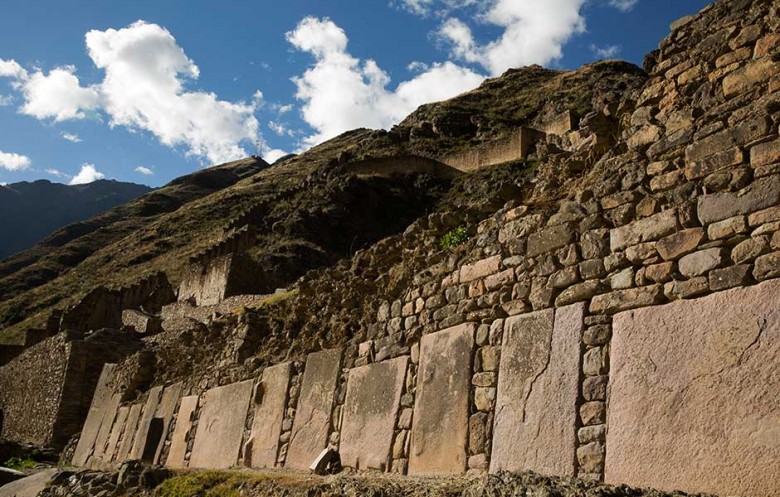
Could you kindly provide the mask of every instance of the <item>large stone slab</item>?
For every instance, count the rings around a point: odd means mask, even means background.
[[[169,427],[177,404],[181,395],[182,387],[182,383],[176,383],[165,388],[163,392],[161,400],[157,408],[155,417],[162,419],[162,430],[163,436],[159,443],[155,452],[154,463],[159,464],[167,435],[169,431]]]
[[[307,469],[327,445],[328,441],[330,421],[341,362],[342,349],[332,349],[309,354],[306,363],[301,390],[286,459],[285,466],[294,469]]]
[[[109,437],[107,446],[103,457],[106,462],[114,461],[117,453],[119,439],[121,434],[125,427],[130,408],[125,406],[119,408],[118,413]]]
[[[114,460],[120,463],[128,459],[130,452],[132,448],[139,421],[143,410],[143,404],[138,403],[131,406],[129,411],[127,420],[125,424],[125,428]]]
[[[46,486],[46,485],[59,470],[55,468],[44,470],[22,479],[7,484],[0,487],[0,497],[36,497]]]
[[[751,287],[720,292],[703,298],[617,314],[614,318],[611,348],[610,399],[605,476],[608,483],[625,483],[635,486],[729,495],[780,496],[778,465],[780,458],[780,315],[780,281],[774,280]]]
[[[254,381],[249,380],[211,389],[203,394],[203,402],[190,460],[188,467],[220,469],[228,468],[237,464]]]
[[[493,433],[493,445],[490,472],[530,470],[547,475],[570,476],[575,475],[576,427],[578,389],[580,362],[580,343],[583,327],[584,304],[580,303],[552,310],[545,310],[506,319],[499,374]]]
[[[72,463],[74,466],[81,467],[85,465],[89,456],[92,454],[101,424],[102,424],[108,402],[111,398],[113,391],[111,385],[113,381],[117,364],[105,364],[95,390],[89,411],[73,456]]]
[[[352,369],[349,373],[341,433],[340,453],[342,465],[357,469],[388,469],[396,418],[400,403],[408,362],[408,357],[401,357]]]
[[[424,336],[420,343],[420,362],[418,374],[408,473],[412,475],[442,475],[463,473],[466,467],[469,406],[469,392],[471,376],[471,359],[476,325],[469,323]]]
[[[152,421],[155,415],[163,388],[162,386],[156,386],[151,389],[144,407],[143,412],[138,424],[134,439],[133,446],[128,456],[131,459],[142,459]]]
[[[196,410],[198,402],[198,396],[188,396],[182,398],[177,416],[176,424],[171,439],[171,443],[168,455],[166,461],[166,467],[175,468],[185,468],[185,459],[187,448],[187,439],[192,427],[192,414]]]
[[[262,377],[255,400],[254,416],[251,437],[251,442],[247,448],[246,452],[250,459],[244,461],[247,465],[257,468],[274,467],[276,464],[283,419],[287,403],[287,397],[291,374],[291,363],[287,362],[263,369]]]
[[[105,413],[100,427],[96,439],[92,458],[92,462],[87,465],[98,469],[103,461],[109,437],[119,410],[119,405],[121,401],[121,394],[114,394],[107,403]]]

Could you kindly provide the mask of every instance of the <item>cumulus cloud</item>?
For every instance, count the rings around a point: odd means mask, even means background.
[[[7,106],[9,106],[13,104],[14,100],[12,95],[0,95],[0,107]]]
[[[75,74],[75,68],[70,66],[53,69],[46,75],[40,71],[33,73],[22,85],[25,103],[21,108],[21,112],[39,119],[52,119],[56,122],[85,118],[87,112],[96,109],[100,98],[97,89],[81,87],[78,79]]]
[[[449,98],[477,86],[485,77],[477,73],[449,62],[435,64],[411,80],[400,83],[395,90],[389,89],[390,77],[374,60],[360,60],[352,56],[347,50],[348,39],[346,33],[330,19],[307,17],[300,22],[296,29],[287,33],[286,38],[296,49],[312,54],[315,62],[300,76],[292,79],[297,88],[296,97],[304,102],[302,112],[304,120],[317,131],[303,140],[304,145],[314,145],[350,129],[359,127],[386,128],[399,120],[423,103]]]
[[[618,9],[623,12],[628,12],[637,4],[639,0],[609,0],[609,5]]]
[[[78,143],[82,142],[82,139],[76,134],[69,133],[64,131],[61,135],[62,138],[73,143]]]
[[[502,29],[501,37],[486,43],[480,43],[476,40],[470,27],[463,21],[454,17],[445,20],[438,32],[439,37],[451,44],[451,56],[467,62],[480,64],[493,75],[499,75],[509,68],[535,64],[545,65],[562,57],[562,48],[573,35],[585,31],[585,21],[580,12],[586,0],[547,0],[540,2],[533,0],[492,0],[484,14],[480,15],[478,20]]]
[[[78,185],[91,183],[98,180],[105,178],[105,175],[97,170],[94,164],[85,163],[81,167],[79,173],[72,178],[69,183],[71,185]]]
[[[139,166],[135,168],[135,172],[139,173],[140,174],[149,176],[154,174],[154,172],[149,168],[143,166]]]
[[[202,91],[187,91],[186,84],[199,78],[199,70],[167,30],[155,24],[138,21],[123,29],[93,30],[86,33],[86,44],[90,58],[106,74],[99,84],[83,87],[71,66],[55,68],[47,74],[38,70],[31,74],[14,61],[0,61],[0,76],[15,78],[15,86],[22,90],[25,102],[20,111],[37,118],[58,121],[82,119],[92,112],[101,111],[108,115],[110,127],[121,126],[131,129],[150,132],[169,147],[183,147],[188,155],[214,163],[219,163],[247,156],[244,146],[249,144],[264,151],[268,149],[259,132],[259,124],[254,113],[263,96],[259,91],[250,102],[232,102],[221,100],[213,93]]]
[[[31,160],[29,157],[19,154],[0,151],[0,168],[12,171],[19,171],[27,169],[31,164]]]
[[[444,15],[450,11],[455,9],[478,4],[480,0],[401,0],[400,5],[406,10],[414,14],[422,16],[426,16],[433,13],[440,15]]]
[[[280,149],[273,149],[266,152],[263,159],[270,164],[271,164],[280,158],[289,154],[285,151]]]
[[[618,45],[610,45],[602,47],[592,44],[590,47],[591,51],[598,57],[606,59],[612,58],[619,54],[621,49]]]

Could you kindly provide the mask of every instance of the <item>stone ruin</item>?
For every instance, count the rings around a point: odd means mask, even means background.
[[[491,474],[522,470],[669,490],[767,497],[780,494],[777,464],[780,459],[780,315],[774,300],[780,298],[780,82],[778,7],[767,2],[720,2],[678,22],[647,66],[651,76],[622,127],[625,146],[599,163],[600,175],[590,188],[552,206],[509,205],[477,226],[478,237],[468,249],[417,274],[400,295],[378,295],[364,310],[373,317],[355,341],[269,366],[243,378],[213,377],[208,383],[191,378],[154,386],[138,399],[125,401],[113,361],[103,367],[73,458],[73,465],[107,469],[133,458],[174,468],[281,467],[305,471],[328,449],[338,452],[344,467],[415,475]],[[576,119],[571,115],[548,127],[548,133],[566,131]],[[0,369],[0,386],[15,365],[47,340]],[[223,301],[225,294],[200,291],[202,303]],[[4,406],[5,432],[12,433],[10,412]]]

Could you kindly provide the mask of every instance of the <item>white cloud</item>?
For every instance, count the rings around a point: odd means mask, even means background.
[[[25,98],[21,111],[37,118],[60,121],[84,118],[91,111],[103,111],[110,117],[109,125],[151,132],[164,144],[171,147],[184,147],[187,154],[212,163],[219,163],[247,156],[244,145],[249,144],[264,151],[268,149],[259,132],[259,125],[254,113],[262,98],[262,92],[255,93],[252,103],[222,101],[214,93],[186,90],[185,83],[199,78],[199,70],[167,30],[155,24],[138,21],[123,29],[91,30],[85,37],[89,56],[97,67],[106,73],[100,84],[85,87],[81,85],[73,67],[67,66],[54,69],[47,74],[39,70],[30,75],[14,61],[0,61],[0,75],[16,78],[15,85],[22,90]]]
[[[601,47],[591,44],[590,47],[591,51],[598,57],[605,59],[609,59],[614,57],[619,54],[621,50],[620,46],[616,45],[610,45]]]
[[[286,151],[278,149],[273,149],[266,152],[263,159],[270,164],[274,162],[280,158],[289,154]]]
[[[0,168],[12,171],[19,171],[27,169],[31,164],[31,159],[28,157],[23,155],[12,153],[7,153],[0,150]]]
[[[26,103],[21,107],[21,112],[39,119],[52,119],[56,122],[84,118],[87,111],[95,109],[98,105],[99,99],[99,92],[94,88],[82,88],[75,74],[75,68],[71,66],[52,69],[47,76],[41,71],[35,72],[23,83],[22,87]]]
[[[82,165],[82,166],[78,174],[72,178],[69,184],[74,185],[87,184],[105,178],[105,175],[97,170],[93,164],[86,163]]]
[[[562,47],[574,34],[584,32],[586,22],[579,12],[586,0],[546,0],[542,2],[535,0],[492,0],[484,14],[478,18],[483,22],[500,28],[504,31],[499,38],[484,44],[478,42],[467,24],[456,18],[447,19],[442,25],[438,33],[440,37],[452,44],[452,56],[470,63],[478,63],[494,75],[499,75],[509,68],[535,64],[545,65],[562,57]]]
[[[0,95],[0,107],[5,106],[9,106],[13,104],[14,99],[12,95]]]
[[[46,171],[45,172],[50,175],[59,178],[69,178],[70,176],[56,169],[52,168],[48,168],[44,170]]]
[[[438,2],[435,0],[401,0],[401,6],[406,10],[416,15],[425,16],[434,13],[438,15],[445,15],[452,10],[478,4],[480,0],[438,0]]]
[[[0,59],[0,77],[9,77],[15,79],[26,79],[28,75],[27,71],[23,68],[14,60],[6,60]]]
[[[407,70],[411,72],[419,72],[426,71],[429,69],[429,65],[423,62],[419,61],[413,61],[407,65]]]
[[[283,124],[279,123],[275,121],[269,121],[268,126],[274,133],[280,136],[291,136],[294,134],[293,131],[288,128]]]
[[[64,131],[61,135],[62,138],[73,143],[78,143],[82,142],[82,139],[76,134],[69,133]]]
[[[628,12],[637,4],[639,0],[609,0],[609,5],[618,9],[623,12]]]
[[[139,173],[140,174],[150,176],[148,175],[153,175],[154,173],[151,169],[143,166],[139,166],[135,168],[135,172]]]
[[[425,72],[408,81],[400,83],[395,90],[389,90],[390,78],[373,60],[360,61],[347,52],[347,37],[344,31],[329,19],[307,17],[301,21],[295,30],[287,33],[287,39],[295,48],[312,54],[316,61],[301,76],[292,78],[297,87],[296,97],[304,102],[302,113],[304,120],[317,131],[303,140],[303,145],[314,145],[356,127],[387,128],[423,103],[445,99],[474,88],[483,80],[484,76],[449,62],[435,64]]]

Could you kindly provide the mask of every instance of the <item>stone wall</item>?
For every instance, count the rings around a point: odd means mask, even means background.
[[[545,133],[529,127],[521,127],[505,138],[488,142],[477,147],[470,148],[464,152],[443,157],[441,161],[445,164],[460,171],[469,172],[493,165],[522,160],[528,157],[534,146],[545,139]]]
[[[140,343],[120,332],[107,331],[85,340],[78,332],[64,332],[34,345],[0,368],[0,408],[4,414],[4,421],[0,438],[8,440],[58,448],[63,448],[72,435],[80,430],[85,419],[104,362],[114,361],[140,348]]]
[[[230,447],[199,445],[199,462],[221,453],[220,464],[254,463],[255,429],[267,415],[277,424],[283,408],[276,465],[305,470],[326,447],[341,451],[346,465],[412,474],[452,474],[531,469],[546,473],[688,491],[767,496],[780,494],[780,483],[772,471],[778,459],[777,369],[777,314],[771,307],[780,275],[780,75],[777,2],[720,2],[706,8],[701,15],[681,20],[648,63],[650,81],[621,117],[622,143],[593,165],[571,196],[551,204],[508,205],[474,228],[472,241],[449,252],[437,252],[428,258],[426,267],[405,280],[401,259],[386,272],[406,286],[377,285],[377,294],[358,299],[349,284],[329,285],[329,299],[349,304],[350,324],[360,323],[346,345],[313,353],[290,371],[286,403],[276,389],[273,413],[262,409],[265,388],[257,388],[257,371],[237,384],[221,376],[187,387],[170,445],[179,447],[173,466],[186,468],[207,418],[210,426],[215,408],[208,403],[235,389],[228,406],[231,428]],[[339,266],[341,283],[360,273],[358,263]],[[310,323],[318,323],[320,309],[309,305]],[[365,443],[364,429],[377,433],[375,444]],[[382,251],[398,239],[376,245]]]
[[[178,295],[178,302],[190,301],[199,306],[206,306],[217,305],[225,299],[232,296],[264,293],[266,289],[261,277],[262,273],[257,265],[247,254],[228,254],[218,256],[204,263],[199,262],[189,266],[180,285]]]

